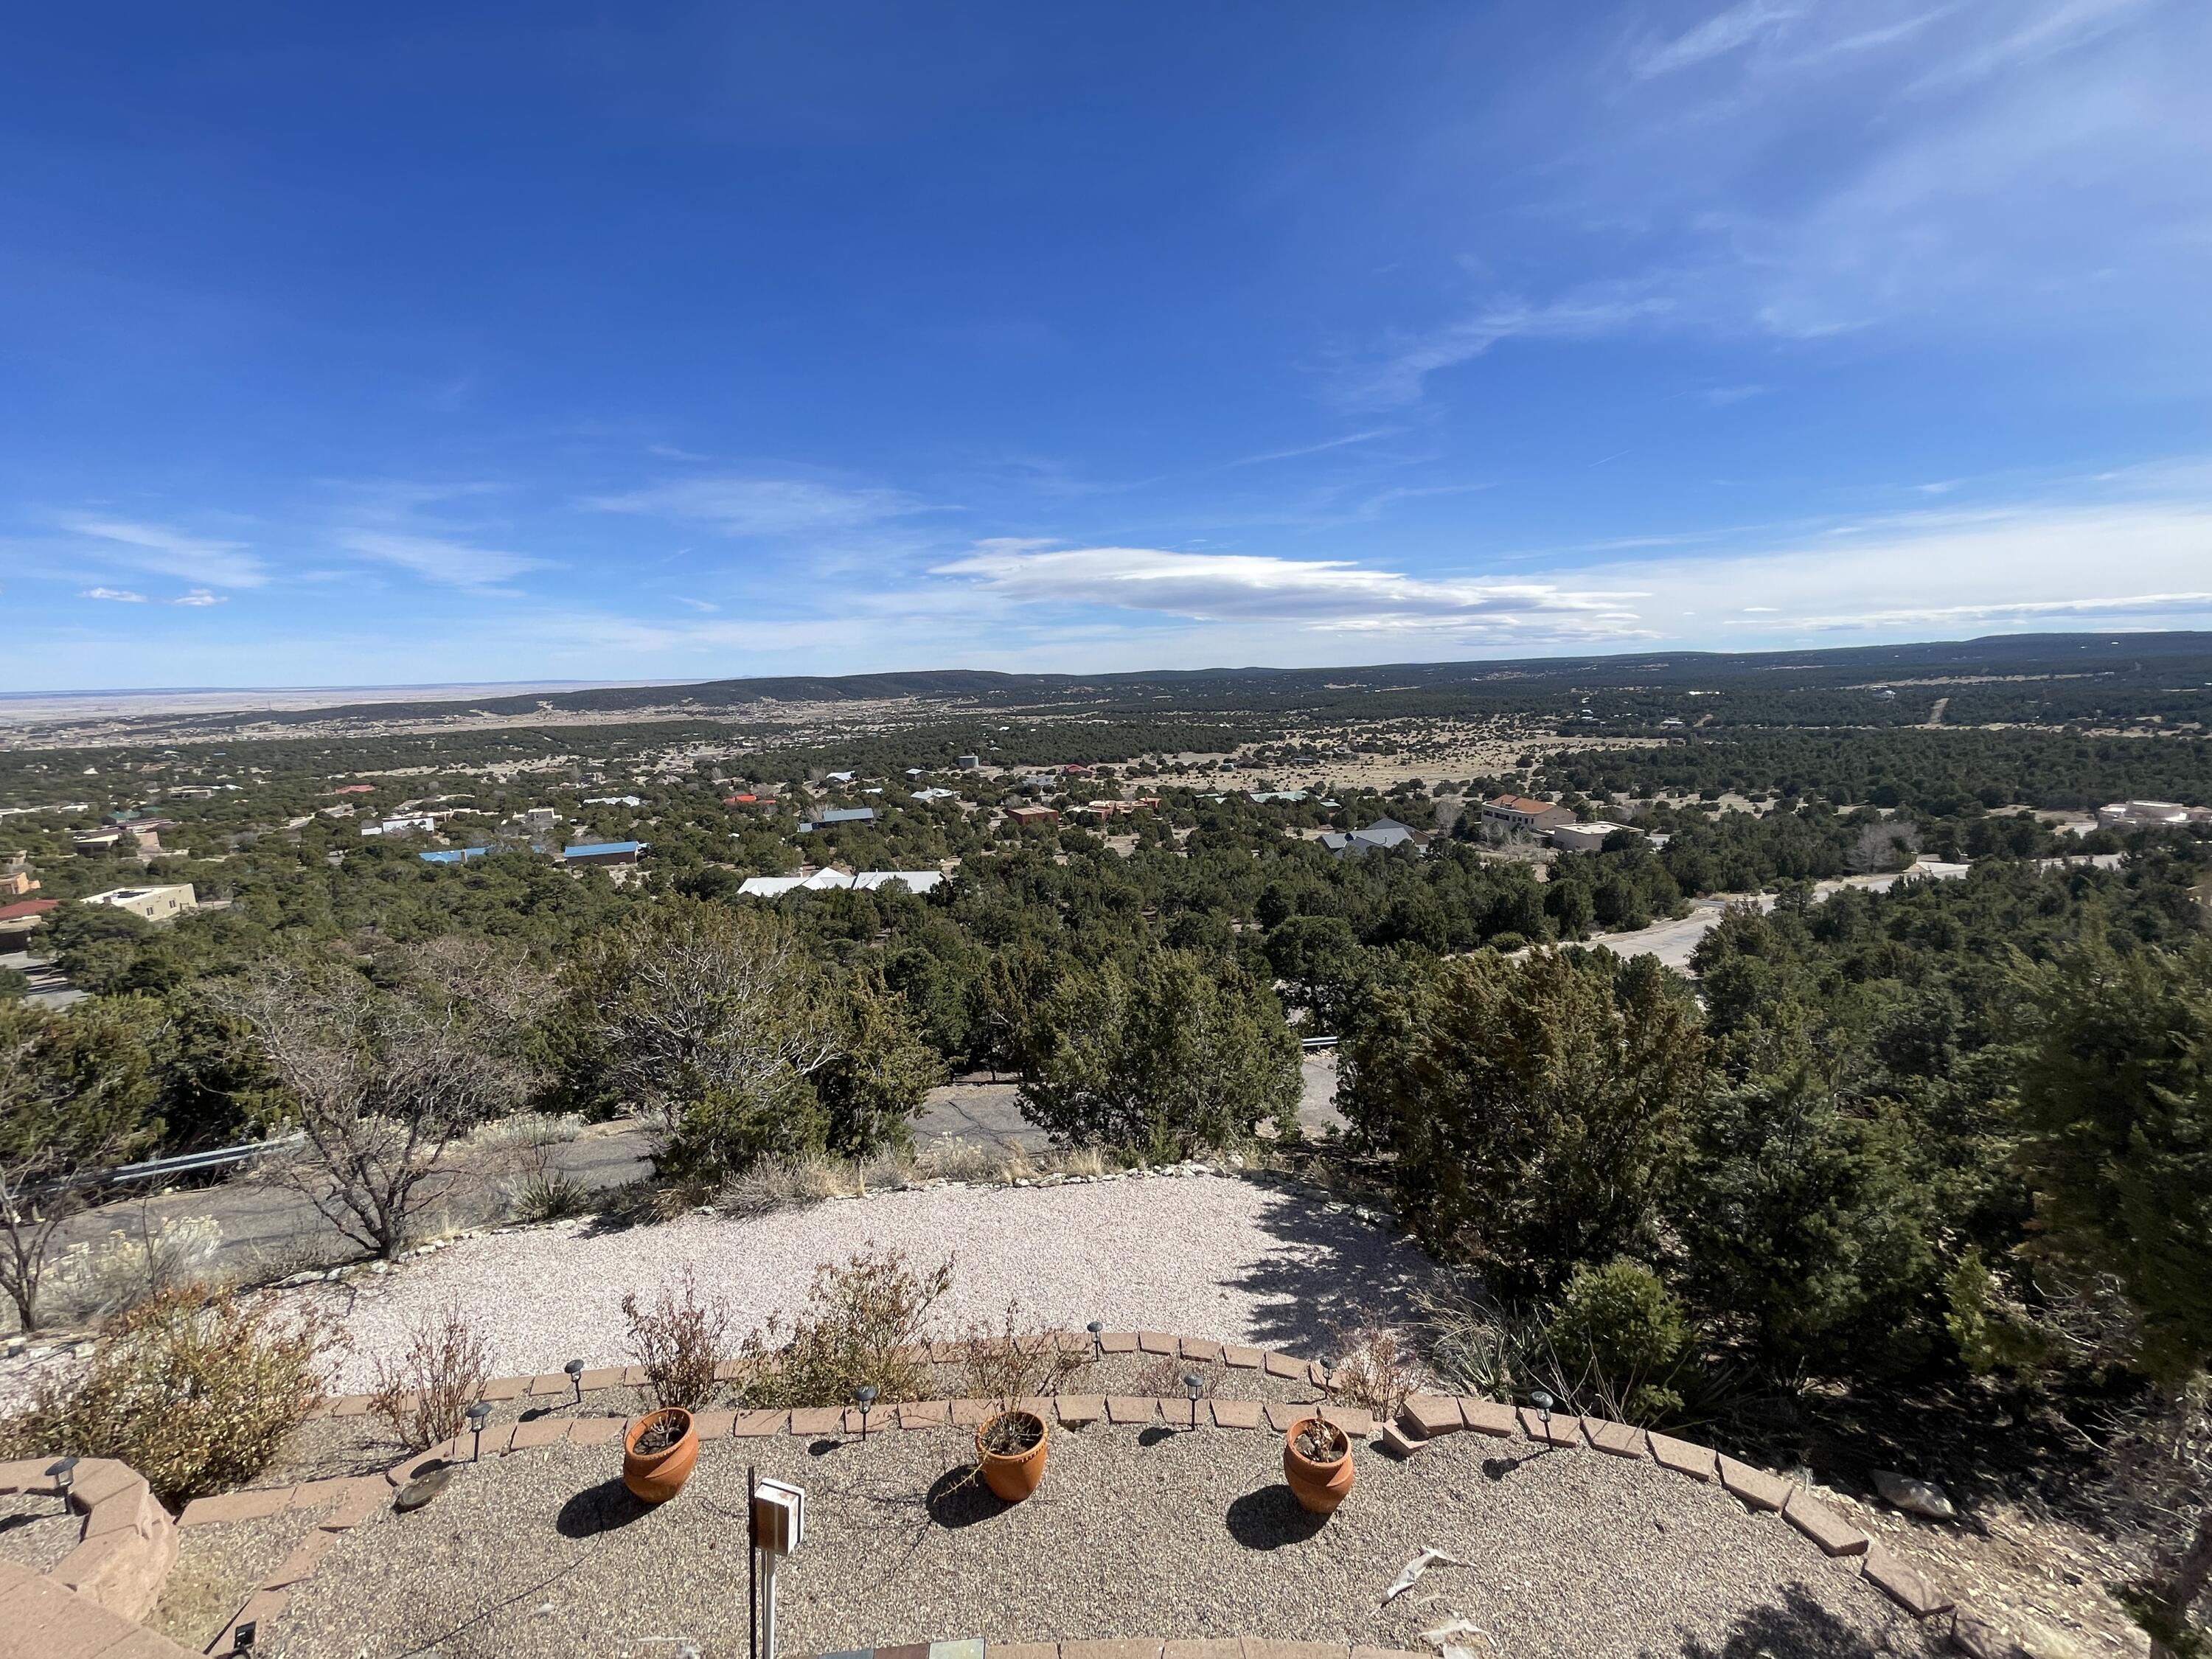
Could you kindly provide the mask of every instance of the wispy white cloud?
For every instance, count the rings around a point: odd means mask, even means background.
[[[89,599],[125,603],[145,603],[145,596],[137,592],[103,586],[97,586],[82,592],[80,597]]]
[[[1673,38],[1646,40],[1630,54],[1630,72],[1638,79],[1648,80],[1686,70],[1737,51],[1767,38],[1808,10],[1808,0],[1746,0],[1717,14]]]
[[[96,540],[108,556],[135,568],[216,586],[248,587],[259,586],[269,580],[268,568],[244,543],[188,534],[163,525],[76,514],[63,519],[63,527],[78,536]]]
[[[1487,303],[1472,313],[1427,332],[1398,337],[1378,359],[1354,371],[1348,381],[1349,401],[1357,406],[1381,409],[1415,403],[1422,397],[1429,375],[1477,359],[1503,342],[1517,338],[1591,339],[1653,323],[1675,311],[1677,301],[1664,294],[1623,292],[1618,285],[1610,284],[1545,303],[1503,299]]]
[[[185,594],[166,601],[172,605],[198,608],[216,605],[227,602],[226,598],[203,588],[193,588]]]
[[[549,561],[511,551],[482,547],[446,538],[381,530],[356,528],[341,531],[335,538],[340,546],[358,556],[405,568],[428,580],[459,587],[484,589],[532,569],[545,568]]]
[[[741,538],[787,538],[854,530],[928,510],[925,502],[901,490],[873,487],[853,488],[800,477],[726,473],[669,480],[630,491],[588,498],[584,505],[599,510],[697,521],[712,525],[725,534]]]
[[[1297,560],[1262,555],[1215,555],[1122,546],[1041,550],[1033,544],[984,543],[968,556],[936,567],[933,574],[968,579],[995,596],[1020,605],[1103,606],[1205,622],[1279,622],[1327,631],[1367,634],[1429,633],[1459,639],[1632,639],[1642,634],[1629,603],[1638,595],[1558,582],[1421,579],[1341,560]]]

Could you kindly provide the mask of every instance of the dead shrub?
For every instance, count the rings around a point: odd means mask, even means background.
[[[726,1304],[718,1297],[702,1298],[694,1270],[685,1267],[678,1290],[660,1288],[649,1308],[641,1309],[635,1293],[625,1293],[620,1305],[629,1326],[628,1347],[647,1377],[647,1385],[659,1407],[696,1410],[714,1396],[717,1370],[727,1340],[730,1316]]]
[[[772,1407],[848,1406],[859,1387],[873,1386],[879,1406],[923,1398],[930,1376],[921,1344],[928,1310],[951,1285],[951,1261],[922,1272],[909,1266],[904,1252],[861,1250],[841,1265],[818,1264],[805,1305],[787,1324],[776,1316],[745,1340],[744,1395],[748,1405]]]
[[[480,1395],[489,1376],[489,1348],[467,1323],[458,1305],[449,1304],[439,1313],[423,1315],[410,1329],[408,1351],[396,1364],[377,1358],[368,1413],[389,1429],[394,1439],[412,1449],[453,1438],[463,1431],[466,1407]]]
[[[968,1398],[995,1401],[1009,1408],[1016,1401],[1056,1395],[1066,1378],[1085,1363],[1087,1349],[1062,1332],[1046,1329],[1040,1322],[1024,1317],[1018,1300],[1009,1300],[1000,1327],[971,1326],[962,1339],[959,1359],[962,1393]]]
[[[1420,1373],[1407,1339],[1370,1310],[1365,1310],[1352,1325],[1331,1327],[1340,1356],[1331,1379],[1333,1389],[1344,1399],[1369,1410],[1381,1419],[1395,1419],[1419,1382]]]
[[[263,1471],[326,1395],[329,1356],[343,1345],[343,1334],[312,1310],[281,1308],[273,1297],[243,1298],[189,1286],[162,1290],[112,1324],[85,1368],[64,1376],[42,1379],[29,1408],[0,1424],[0,1440],[12,1456],[70,1455],[118,1459],[143,1475],[159,1498],[173,1507],[202,1495],[240,1486]]]

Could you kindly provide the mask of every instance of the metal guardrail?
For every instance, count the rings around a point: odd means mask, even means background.
[[[1334,1035],[1300,1039],[1303,1050],[1313,1050],[1334,1048],[1339,1045],[1340,1039]]]
[[[304,1142],[304,1134],[296,1132],[276,1139],[161,1158],[117,1167],[100,1172],[91,1180],[112,1182],[155,1179],[248,1161]]]

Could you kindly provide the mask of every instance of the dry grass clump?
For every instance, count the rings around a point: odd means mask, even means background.
[[[1064,1332],[1046,1329],[1040,1322],[1024,1317],[1018,1300],[1008,1301],[1000,1327],[971,1326],[960,1342],[961,1393],[967,1398],[993,1401],[1010,1408],[1017,1401],[1056,1395],[1064,1381],[1086,1362],[1086,1346]]]
[[[448,1304],[441,1312],[422,1315],[410,1329],[407,1352],[395,1364],[377,1357],[368,1413],[386,1426],[395,1439],[412,1449],[453,1438],[464,1430],[465,1408],[480,1395],[489,1376],[489,1348],[468,1324],[457,1305]]]
[[[625,1293],[620,1305],[629,1326],[627,1346],[647,1376],[647,1384],[659,1407],[696,1410],[712,1397],[717,1383],[717,1370],[726,1342],[731,1316],[726,1304],[718,1297],[702,1297],[694,1271],[687,1266],[678,1291],[662,1287],[649,1307],[641,1308],[635,1293]]]
[[[143,1475],[161,1499],[173,1507],[199,1496],[238,1486],[258,1474],[324,1398],[330,1376],[326,1358],[343,1344],[342,1334],[312,1310],[282,1309],[272,1297],[244,1298],[186,1285],[161,1291],[113,1324],[83,1370],[41,1381],[30,1408],[0,1425],[0,1442],[9,1456],[71,1455],[119,1459]]]
[[[924,1328],[930,1310],[951,1286],[951,1260],[924,1271],[911,1267],[904,1252],[861,1250],[841,1264],[817,1265],[805,1305],[788,1323],[775,1316],[745,1340],[744,1396],[749,1405],[772,1407],[826,1407],[851,1405],[858,1388],[873,1387],[878,1405],[923,1399],[931,1380],[923,1349]]]
[[[1218,1376],[1215,1369],[1164,1354],[1152,1359],[1138,1372],[1131,1385],[1131,1392],[1140,1396],[1176,1399],[1188,1397],[1187,1377],[1195,1376],[1199,1380],[1199,1398],[1212,1398],[1215,1392]]]

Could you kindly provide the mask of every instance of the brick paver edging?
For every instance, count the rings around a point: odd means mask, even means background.
[[[174,1524],[143,1477],[118,1460],[87,1457],[76,1461],[69,1490],[68,1507],[85,1518],[80,1542],[45,1577],[94,1605],[126,1620],[138,1620],[152,1607],[178,1548]],[[0,1463],[0,1493],[60,1498],[61,1489],[46,1472],[56,1459],[40,1458]],[[7,1628],[4,1615],[0,1615],[0,1631]]]
[[[812,1659],[1429,1659],[1428,1656],[1370,1645],[1232,1638],[1229,1638],[1114,1640],[1026,1643],[987,1642],[979,1638],[906,1644],[814,1656]]]
[[[1367,1409],[1328,1401],[1304,1404],[1243,1400],[1064,1395],[1017,1402],[1065,1428],[1162,1424],[1170,1428],[1284,1432],[1299,1418],[1317,1413],[1353,1437],[1375,1436],[1379,1450],[1406,1459],[1443,1435],[1465,1431],[1561,1451],[1640,1461],[1717,1487],[1756,1512],[1776,1513],[1830,1557],[1856,1563],[1861,1576],[1917,1620],[1954,1611],[1954,1602],[1921,1574],[1799,1485],[1721,1455],[1712,1449],[1633,1425],[1558,1412],[1548,1416],[1474,1395],[1413,1395],[1395,1419],[1378,1424]],[[566,1444],[617,1445],[630,1419],[618,1413],[549,1415],[494,1428],[479,1444],[467,1433],[402,1460],[382,1476],[340,1479],[195,1500],[177,1520],[180,1528],[246,1519],[343,1498],[346,1500],[238,1615],[273,1620],[336,1535],[380,1508],[389,1492],[433,1465]],[[857,1407],[701,1410],[692,1415],[702,1442],[793,1434],[814,1438],[977,1426],[998,1407],[994,1401],[952,1399],[881,1406],[864,1417]],[[1380,1648],[1235,1640],[991,1644],[996,1659],[1383,1659]],[[1149,1332],[1103,1334],[1096,1343],[1103,1354],[1153,1353],[1255,1370],[1332,1391],[1334,1383],[1322,1365],[1275,1352]],[[562,1399],[646,1382],[641,1367],[586,1369],[574,1383],[565,1372],[492,1380],[481,1391],[485,1400]],[[963,1650],[949,1659],[981,1659],[982,1644],[962,1642],[861,1651],[880,1659],[936,1659],[934,1646]],[[326,1402],[323,1413],[337,1418],[366,1414],[368,1397],[352,1395]],[[938,1361],[959,1357],[964,1346],[937,1343],[917,1355]],[[1088,1350],[1091,1337],[1054,1333],[1042,1340]],[[730,1381],[739,1368],[726,1362],[718,1374]]]

